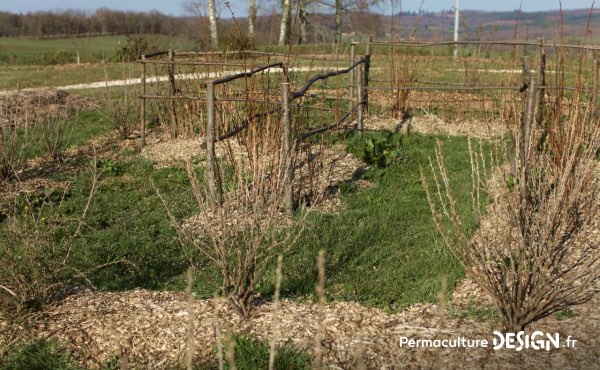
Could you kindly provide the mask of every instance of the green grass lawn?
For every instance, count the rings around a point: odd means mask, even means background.
[[[96,36],[90,37],[56,38],[39,39],[35,38],[18,38],[4,37],[0,38],[0,62],[12,64],[36,64],[41,65],[49,63],[53,64],[76,63],[76,50],[80,51],[81,62],[100,62],[103,58],[110,60],[122,46],[128,38],[123,35],[114,36]],[[185,49],[187,44],[183,39],[161,35],[148,35],[147,39],[162,48]]]
[[[419,165],[426,165],[429,156],[433,155],[436,138],[432,136],[411,135],[403,137],[399,150],[399,160],[386,168],[372,168],[362,176],[373,182],[375,187],[355,192],[350,191],[343,197],[344,207],[338,215],[314,214],[310,219],[311,226],[294,251],[285,261],[283,290],[288,297],[312,295],[316,282],[316,256],[320,248],[325,250],[327,261],[327,292],[331,299],[357,301],[384,308],[400,309],[414,303],[435,301],[440,288],[441,275],[447,275],[451,287],[463,275],[463,271],[443,245],[437,234],[419,177]],[[462,138],[444,138],[444,150],[452,182],[456,187],[459,204],[469,204],[470,190],[468,184],[470,171],[466,140]],[[461,208],[460,213],[470,219],[467,209]]]
[[[105,66],[100,63],[96,64],[88,64],[64,66],[13,66],[7,67],[0,66],[0,90],[15,90],[18,88],[27,88],[56,87],[68,85],[105,81]],[[131,76],[138,79],[140,75],[140,66],[136,63],[131,64],[113,63],[106,63],[106,70],[109,80],[129,78]]]
[[[101,135],[108,134],[113,128],[113,124],[103,110],[85,110],[77,113],[68,119],[60,123],[62,134],[61,133],[64,149],[82,145],[88,140]],[[43,135],[39,132],[34,130],[30,143],[27,148],[27,158],[34,158],[46,155],[46,147]]]
[[[96,37],[66,38],[50,38],[46,39],[26,38],[12,38],[8,37],[0,38],[0,52],[5,53],[10,53],[18,55],[33,55],[38,53],[55,52],[60,50],[73,51],[78,47],[90,53],[96,53],[101,52],[110,53],[119,46],[119,42],[123,42],[126,38],[125,36],[98,36]]]

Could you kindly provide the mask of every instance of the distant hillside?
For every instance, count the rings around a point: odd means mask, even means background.
[[[512,39],[515,35],[515,28],[517,28],[517,37],[529,39],[543,37],[549,40],[556,40],[560,38],[561,22],[561,13],[557,11],[523,12],[514,11],[506,12],[489,12],[469,10],[463,10],[461,14],[461,39],[483,40],[492,39]],[[452,38],[454,23],[454,12],[447,11],[438,13],[425,13],[420,15],[408,13],[398,15],[393,19],[397,25],[395,34],[405,38],[415,34],[417,39],[441,39],[448,40]],[[573,41],[580,39],[585,35],[589,18],[591,35],[595,39],[600,40],[600,9],[595,9],[591,14],[589,9],[575,9],[573,10],[563,10],[562,17],[563,38]],[[387,30],[380,32],[379,36],[385,35],[389,37],[390,31],[389,25]],[[382,20],[388,25],[391,21],[391,16],[387,16]]]
[[[192,39],[202,46],[207,40],[207,19],[190,16],[182,17],[167,16],[156,11],[146,12],[125,12],[102,8],[92,12],[70,10],[59,12],[40,12],[17,14],[0,11],[0,36],[45,38],[111,35],[151,34]],[[589,17],[592,37],[600,41],[600,18],[600,10],[595,10],[591,15],[589,9],[570,10],[560,11],[527,12],[489,12],[466,10],[461,12],[461,39],[479,40],[500,39],[512,39],[517,29],[517,37],[532,39],[545,36],[548,40],[560,39],[561,19],[564,38],[569,41],[579,40],[585,35]],[[342,28],[346,38],[365,38],[370,35],[380,38],[390,37],[407,39],[413,37],[424,40],[452,40],[454,17],[453,11],[415,13],[407,12],[393,16],[374,13],[365,7],[344,13]],[[305,40],[310,43],[332,42],[334,36],[335,18],[334,14],[315,11],[307,15]],[[271,44],[277,41],[281,16],[275,13],[258,17],[256,25],[256,43],[261,44]],[[236,23],[231,19],[219,19],[219,32],[224,43],[244,46],[239,30],[246,30],[247,18],[238,18]],[[299,41],[299,25],[295,14],[291,39],[294,43]]]

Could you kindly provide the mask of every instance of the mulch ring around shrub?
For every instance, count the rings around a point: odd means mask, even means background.
[[[537,351],[530,349],[519,352],[507,349],[494,351],[491,346],[495,324],[488,322],[480,323],[468,317],[450,314],[451,309],[444,311],[436,304],[417,304],[397,314],[388,314],[381,310],[349,302],[332,302],[321,308],[318,304],[283,301],[278,310],[273,302],[260,304],[248,319],[241,320],[223,299],[191,299],[182,293],[136,290],[118,293],[85,292],[69,297],[32,321],[31,336],[44,339],[56,338],[74,352],[82,365],[91,368],[101,368],[114,354],[121,354],[129,366],[141,368],[167,368],[184,365],[188,346],[193,349],[196,363],[216,362],[217,333],[233,333],[268,341],[274,338],[282,345],[292,344],[315,355],[315,337],[321,331],[324,363],[343,368],[352,368],[361,363],[368,368],[432,368],[439,362],[446,368],[596,368],[600,354],[600,342],[597,336],[600,315],[595,307],[600,303],[598,295],[592,302],[574,308],[576,316],[562,321],[552,318],[543,319],[530,329],[551,333],[558,332],[563,340],[569,335],[578,340],[576,347]],[[402,337],[413,339],[487,339],[490,344],[488,348],[411,348],[401,342]],[[193,333],[193,340],[188,340],[188,333]]]

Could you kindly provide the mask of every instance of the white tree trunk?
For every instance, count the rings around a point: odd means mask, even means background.
[[[308,21],[307,16],[308,18],[307,9],[307,0],[298,0],[298,13],[300,24],[300,33],[299,44],[307,44],[307,25]]]
[[[337,45],[341,40],[342,26],[342,0],[336,0],[335,5],[335,30],[334,41]]]
[[[256,0],[249,0],[249,15],[248,32],[248,36],[251,41],[255,40],[254,39],[255,32],[256,12]]]
[[[211,40],[211,44],[214,49],[218,48],[218,37],[217,22],[216,11],[215,0],[208,0],[208,10],[210,33]]]
[[[290,0],[282,0],[282,17],[281,22],[279,42],[279,46],[283,46],[286,42],[286,38],[289,33],[289,23],[291,12]]]

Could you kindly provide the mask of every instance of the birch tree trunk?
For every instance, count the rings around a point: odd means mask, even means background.
[[[308,21],[307,4],[307,0],[299,0],[298,9],[298,15],[300,23],[300,33],[299,44],[307,44],[307,25]]]
[[[211,40],[211,44],[214,49],[218,48],[218,37],[217,22],[216,11],[215,0],[208,0],[208,10],[210,33]]]
[[[282,17],[281,22],[279,42],[279,46],[285,45],[287,36],[288,36],[289,32],[291,12],[290,0],[282,0]]]
[[[341,31],[342,21],[342,0],[336,0],[335,5],[335,32],[334,41],[337,45],[341,40],[341,35],[342,29]]]
[[[255,40],[254,39],[255,32],[256,12],[256,0],[249,0],[249,11],[248,32],[248,36],[251,41]]]

